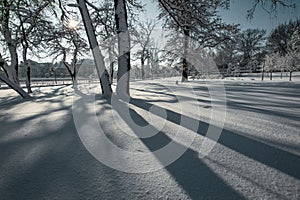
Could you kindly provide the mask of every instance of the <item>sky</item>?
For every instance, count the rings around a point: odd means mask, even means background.
[[[225,10],[221,12],[221,16],[224,21],[230,23],[235,23],[240,24],[240,29],[255,28],[266,29],[268,33],[273,29],[280,24],[290,20],[300,19],[300,0],[295,0],[296,5],[296,9],[283,7],[282,6],[278,7],[278,12],[271,15],[264,10],[261,6],[258,6],[254,14],[254,18],[251,20],[247,19],[247,10],[252,7],[251,1],[241,0],[235,0],[231,1],[230,10]]]
[[[255,12],[254,17],[251,21],[247,19],[247,10],[252,7],[252,1],[248,0],[231,0],[230,10],[221,10],[220,13],[221,17],[225,22],[230,23],[240,24],[240,28],[243,30],[249,28],[253,28],[266,29],[268,34],[273,29],[280,24],[290,20],[291,19],[295,20],[296,19],[300,19],[300,0],[289,1],[296,3],[296,9],[290,8],[286,8],[279,6],[276,16],[273,14],[271,15],[264,10],[263,10],[261,6],[258,6]],[[146,6],[146,10],[145,14],[141,14],[140,17],[141,20],[148,18],[151,19],[155,19],[158,14],[157,7],[155,3],[151,0],[142,1],[147,4]]]

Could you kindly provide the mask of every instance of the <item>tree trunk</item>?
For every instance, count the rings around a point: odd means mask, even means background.
[[[4,11],[2,14],[2,22],[1,20],[2,26],[2,30],[1,30],[8,48],[10,55],[10,62],[11,62],[9,66],[7,64],[6,72],[7,70],[8,77],[11,81],[18,85],[19,85],[18,76],[18,61],[17,46],[16,41],[12,38],[12,34],[10,30],[9,24],[10,16],[10,12],[8,8],[5,13]],[[4,7],[9,7],[10,5],[8,0],[4,0],[3,3]]]
[[[56,72],[54,68],[52,68],[51,71],[53,72],[54,76],[55,83],[57,86],[57,76]]]
[[[11,80],[18,85],[19,85],[18,74],[18,57],[17,50],[15,45],[11,44],[9,47],[9,50],[11,59],[11,63],[9,67],[8,73],[10,80]]]
[[[289,81],[292,81],[292,71],[290,71]]]
[[[32,97],[27,93],[17,84],[12,81],[4,75],[0,73],[0,80],[7,84],[8,86],[14,90],[19,94],[20,94],[20,96],[26,99],[28,99]]]
[[[63,63],[67,70],[70,76],[72,81],[72,84],[75,88],[77,85],[77,78],[76,80],[77,75],[76,64],[74,64],[74,61],[71,66],[67,63],[65,62],[66,58],[64,55],[63,62]],[[73,68],[73,70],[71,69]],[[71,67],[72,65],[72,68]]]
[[[188,64],[186,58],[183,58],[182,69],[182,80],[180,81],[184,82],[188,81]]]
[[[143,58],[141,58],[141,68],[142,80],[145,80],[145,65],[144,67],[145,63],[145,62]]]
[[[110,84],[112,85],[113,84],[114,72],[114,60],[110,65]]]
[[[31,83],[31,79],[30,75],[31,77],[30,65],[29,67],[27,60],[25,65],[26,67],[26,85],[28,93],[32,93]]]
[[[32,93],[31,84],[31,78],[30,67],[28,63],[27,56],[27,48],[29,48],[25,45],[23,45],[23,58],[24,66],[26,69],[26,83],[27,91],[28,93]]]
[[[79,7],[80,12],[83,19],[85,30],[87,34],[89,42],[90,48],[92,51],[96,67],[96,68],[100,82],[101,87],[103,96],[107,98],[111,98],[112,91],[111,86],[109,80],[109,76],[104,63],[104,58],[102,54],[98,45],[97,39],[95,34],[95,30],[93,26],[91,18],[84,0],[77,0]]]
[[[264,74],[265,62],[262,67],[262,79],[261,79],[263,82],[264,78]]]
[[[272,80],[272,70],[270,73],[270,80]]]
[[[10,88],[14,90],[24,98],[31,98],[29,94],[27,93],[21,88],[19,84],[17,84],[13,81],[9,79],[9,76],[6,76],[0,72],[0,80],[7,84]],[[3,60],[2,59],[1,63],[0,63],[2,68],[6,70],[5,74],[7,75],[8,74],[13,70],[11,70],[12,68]]]
[[[189,27],[187,27],[185,31],[184,29],[184,55],[182,63],[182,80],[180,81],[184,82],[188,81],[188,63],[186,57],[187,59],[187,54],[189,42]]]
[[[110,67],[110,82],[111,86],[113,84],[114,68],[114,62],[112,54],[112,52],[114,49],[114,40],[111,41],[113,42],[109,45],[108,50],[109,57]]]
[[[118,36],[118,50],[119,54],[118,61],[117,85],[116,91],[118,95],[124,96],[123,95],[127,96],[130,95],[129,93],[130,67],[131,69],[130,62],[130,39],[128,30],[127,13],[126,7],[125,0],[114,0],[115,13],[115,17]]]

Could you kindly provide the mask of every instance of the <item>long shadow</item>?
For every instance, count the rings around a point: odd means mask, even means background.
[[[227,105],[229,108],[248,111],[253,112],[269,115],[282,117],[293,120],[298,120],[299,116],[290,112],[283,112],[275,109],[288,109],[289,108],[295,110],[300,108],[300,103],[292,101],[288,99],[283,101],[282,99],[280,102],[273,100],[281,97],[295,97],[300,98],[299,90],[300,86],[299,84],[295,84],[292,88],[284,88],[280,86],[276,85],[272,85],[266,84],[268,85],[255,85],[250,87],[241,85],[225,85],[226,91],[227,101]],[[202,86],[198,86],[193,88],[197,92],[205,92],[208,90]],[[263,96],[253,93],[256,93],[276,95],[277,96],[272,96],[272,99],[267,99]],[[215,104],[218,104],[218,101],[214,101]],[[271,86],[273,89],[269,91]],[[209,101],[202,103],[210,103]],[[277,108],[272,110],[272,107]],[[260,107],[265,106],[269,108]],[[282,89],[284,91],[279,91]]]
[[[277,108],[281,108],[286,109],[291,108],[296,109],[300,108],[300,104],[298,102],[294,102],[288,99],[282,100],[279,104],[279,102],[273,99],[265,99],[254,93],[269,94],[276,95],[276,99],[287,96],[300,97],[297,91],[299,84],[294,84],[292,89],[290,85],[285,87],[281,85],[275,84],[268,84],[262,85],[255,84],[250,86],[238,85],[225,85],[226,91],[227,101],[227,105],[229,108],[242,110],[264,114],[269,115],[278,116],[294,120],[298,120],[299,116],[290,112],[288,113],[277,110],[271,109],[272,107]],[[151,84],[151,85],[160,87],[159,88],[143,89],[135,89],[143,92],[152,94],[167,95],[173,99],[157,99],[147,100],[147,102],[152,103],[159,102],[174,103],[178,102],[178,99],[186,101],[195,101],[195,99],[188,96],[174,95],[170,95],[165,93],[160,90],[163,85],[159,84]],[[196,100],[201,104],[207,105],[203,107],[211,107],[211,101],[209,100],[201,99],[200,97],[210,97],[208,89],[206,86],[197,86],[192,88],[200,98]],[[214,99],[214,104],[222,103]],[[273,88],[271,91],[267,91],[272,87]],[[282,89],[283,92],[277,91]],[[269,108],[264,108],[260,106],[268,107]]]
[[[295,114],[291,113],[287,113],[274,110],[268,109],[264,109],[260,108],[257,106],[254,107],[246,103],[242,103],[229,100],[228,99],[227,104],[230,108],[242,110],[248,111],[255,112],[268,115],[278,116],[286,118],[293,120],[299,120],[299,116]],[[292,109],[297,109],[296,107]]]
[[[0,156],[0,200],[9,200],[60,199],[69,200],[80,199],[108,199],[107,196],[120,196],[125,197],[129,196],[130,191],[124,190],[133,184],[134,176],[133,178],[128,174],[121,173],[102,164],[93,158],[86,150],[77,134],[72,115],[70,115],[66,118],[63,117],[64,123],[58,130],[50,130],[44,129],[43,134],[32,133],[28,130],[29,135],[26,137],[22,137],[6,142],[1,142],[0,147],[1,151]],[[20,127],[28,121],[28,117],[14,122],[15,126]],[[0,133],[7,129],[0,126]],[[42,115],[35,115],[36,119]],[[118,180],[123,176],[122,181]],[[126,187],[123,183],[129,184]]]
[[[178,183],[192,199],[245,199],[240,194],[235,191],[221,179],[204,163],[198,158],[198,153],[188,148],[185,153],[178,159],[168,166],[166,168],[168,171],[175,179]],[[161,131],[156,131],[158,132],[155,136],[148,138],[141,138],[141,140],[147,147],[151,152],[155,151],[160,148],[172,141],[165,133]],[[142,126],[148,124],[148,122],[134,110],[130,108],[125,103],[119,102],[123,108],[127,107],[129,110],[132,120],[137,124]],[[116,110],[118,113],[127,124],[132,124],[128,121],[129,119],[123,113]],[[176,143],[179,149],[186,148],[180,144]],[[137,133],[136,127],[132,125],[131,129],[136,133]],[[158,160],[163,163],[162,158],[157,157]]]
[[[282,150],[250,138],[230,131],[225,129],[223,129],[220,137],[217,142],[233,150],[251,158],[262,163],[266,165],[274,168],[298,179],[300,179],[300,157],[296,155]],[[167,120],[178,125],[183,125],[179,122],[181,122],[181,117],[184,117],[194,123],[199,124],[198,128],[197,133],[204,136],[207,131],[210,124],[195,119],[178,113],[149,103],[143,100],[137,99],[131,99],[130,103],[136,106],[145,110],[149,111],[152,106],[158,108],[154,110],[164,109],[167,113]],[[161,117],[159,112],[153,113]],[[190,127],[184,127],[193,131]]]
[[[3,101],[2,102],[0,98],[0,108],[2,111],[11,109],[12,108],[16,106],[25,102],[40,102],[59,103],[63,103],[63,101],[61,100],[53,99],[53,97],[56,97],[60,95],[59,92],[62,89],[69,86],[63,85],[61,86],[59,86],[51,91],[52,92],[43,93],[45,92],[40,92],[41,96],[34,96],[33,98],[29,99],[22,99],[22,98],[18,96],[14,98],[8,98],[8,100]],[[5,98],[7,98],[6,96]]]

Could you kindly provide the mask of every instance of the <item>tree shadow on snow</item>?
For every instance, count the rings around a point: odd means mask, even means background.
[[[245,199],[235,191],[220,178],[203,162],[198,158],[198,153],[190,149],[186,149],[188,150],[178,159],[174,162],[168,166],[166,168],[175,179],[178,183],[192,199]],[[155,136],[148,138],[139,138],[146,146],[151,152],[155,151],[161,148],[173,140],[161,131],[156,131],[158,132]],[[128,108],[132,119],[137,125],[144,126],[149,123],[133,109],[129,108],[127,103],[118,102],[123,108],[126,107]],[[140,101],[138,104],[137,100],[132,99],[130,102],[134,105],[144,108],[144,107],[138,105],[151,106]],[[124,114],[124,112],[120,112],[116,110],[118,113],[127,124],[131,124],[130,120]],[[130,126],[131,129],[137,134],[136,126]],[[170,117],[170,114],[167,115],[169,116],[168,120],[172,119],[177,120],[177,116]],[[177,143],[178,148],[185,148],[185,147]]]
[[[255,160],[285,173],[298,179],[300,179],[300,157],[296,155],[277,148],[271,146],[261,142],[225,129],[223,129],[220,137],[217,142],[235,151]],[[194,123],[199,124],[198,128],[197,133],[204,136],[210,124],[195,119],[181,114],[165,108],[160,107],[139,99],[131,99],[130,103],[138,107],[150,112],[150,107],[157,107],[154,110],[162,109],[166,111],[167,115],[166,120],[178,125],[183,125],[179,122],[181,122],[181,117],[184,117]],[[160,115],[159,112],[155,113],[152,114]],[[184,127],[193,131],[190,127]]]

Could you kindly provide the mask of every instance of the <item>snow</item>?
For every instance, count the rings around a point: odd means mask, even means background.
[[[23,100],[14,92],[5,88],[0,90],[0,199],[155,199],[300,199],[300,77],[296,72],[292,82],[275,77],[273,81],[260,81],[260,77],[251,76],[211,80],[191,80],[186,83],[175,84],[176,78],[131,82],[131,103],[113,97],[111,103],[99,97],[100,85],[79,85],[79,92],[74,96],[72,86],[34,87],[34,100]],[[213,131],[218,131],[217,126],[224,126],[216,144],[211,139],[216,137],[205,138],[206,132],[210,124]],[[126,151],[116,155],[104,141],[104,135],[100,135],[100,128],[113,145]],[[224,110],[221,94],[213,94],[212,90],[225,86],[227,105]],[[173,140],[173,152],[165,152],[168,157],[163,157],[158,150],[162,149]],[[214,147],[207,155],[203,155],[203,144],[205,140]],[[102,155],[98,153],[99,143],[102,148]],[[92,121],[98,125],[89,126]],[[179,150],[187,150],[180,154]],[[100,163],[97,159],[104,159]]]

